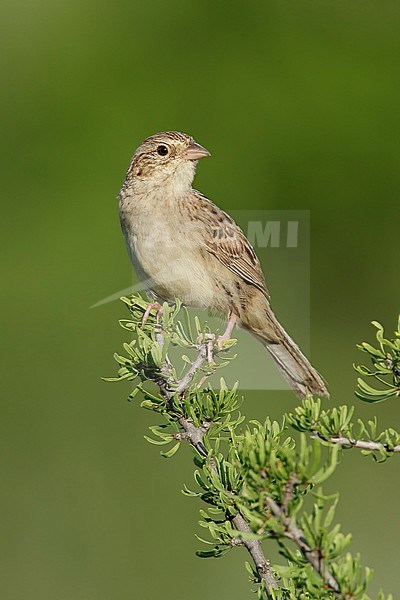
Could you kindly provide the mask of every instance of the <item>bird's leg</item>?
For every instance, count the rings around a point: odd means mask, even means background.
[[[148,306],[143,316],[141,324],[143,328],[144,324],[145,325],[150,313],[153,309],[157,309],[156,318],[158,324],[160,316],[162,313],[163,307],[157,302],[153,302],[148,305]]]
[[[238,317],[232,310],[229,315],[228,320],[227,326],[225,332],[221,335],[218,338],[217,342],[218,350],[221,351],[223,343],[231,338],[231,334],[235,325],[238,321]]]

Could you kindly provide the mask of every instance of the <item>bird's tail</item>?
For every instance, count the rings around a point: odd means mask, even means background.
[[[320,375],[303,354],[278,321],[271,311],[268,315],[269,323],[273,332],[273,336],[270,329],[265,335],[261,332],[257,332],[256,336],[261,342],[271,355],[277,367],[281,372],[297,396],[303,398],[310,394],[321,396],[329,397],[329,393],[323,380]]]

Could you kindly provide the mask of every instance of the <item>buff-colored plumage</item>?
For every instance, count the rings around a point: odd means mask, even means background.
[[[173,302],[176,297],[189,306],[208,309],[215,313],[229,317],[227,331],[223,338],[227,340],[235,323],[245,328],[258,338],[274,358],[276,364],[298,396],[302,397],[309,393],[327,396],[328,392],[321,377],[278,322],[269,304],[269,296],[259,261],[253,249],[241,230],[229,216],[192,187],[197,160],[210,154],[189,136],[178,132],[164,132],[147,138],[136,151],[129,166],[120,194],[120,219],[129,254],[138,275],[146,287],[157,299]]]

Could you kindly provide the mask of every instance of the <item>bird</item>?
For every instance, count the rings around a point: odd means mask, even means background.
[[[134,152],[118,196],[120,222],[130,259],[139,278],[150,295],[158,301],[172,303],[179,298],[184,305],[208,310],[227,319],[226,331],[218,337],[218,346],[221,350],[224,341],[229,339],[235,326],[240,326],[257,338],[272,357],[277,367],[298,397],[305,398],[310,395],[329,396],[324,380],[278,321],[271,307],[269,294],[259,259],[243,232],[229,215],[192,186],[198,161],[211,153],[195,141],[192,136],[176,131],[168,131],[152,135],[144,140]]]

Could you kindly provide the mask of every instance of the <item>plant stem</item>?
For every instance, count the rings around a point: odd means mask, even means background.
[[[256,567],[258,575],[262,581],[264,581],[267,592],[272,589],[277,589],[278,587],[273,573],[271,569],[269,561],[267,561],[263,552],[261,544],[258,539],[249,539],[243,538],[242,542],[248,551],[252,558]],[[240,512],[232,518],[232,522],[238,531],[245,533],[253,533],[247,522]]]
[[[355,447],[363,450],[374,451],[378,451],[383,449],[389,452],[400,453],[400,444],[393,447],[391,447],[387,444],[378,442],[359,440],[342,436],[334,436],[326,437],[322,435],[317,432],[313,432],[311,437],[315,439],[321,439],[325,441],[343,446]]]
[[[281,519],[286,528],[285,536],[295,542],[300,549],[303,555],[307,560],[320,575],[327,586],[328,586],[335,592],[340,594],[340,587],[337,581],[326,566],[323,563],[321,554],[318,549],[313,549],[306,543],[304,533],[291,518],[286,515],[282,507],[280,507],[271,497],[266,497],[266,502],[273,515]],[[338,598],[343,598],[339,594]]]
[[[210,341],[205,341],[197,345],[198,352],[198,356],[192,363],[187,372],[179,382],[177,386],[167,379],[156,381],[162,395],[169,401],[176,395],[181,396],[189,387],[195,375],[209,359],[212,348]],[[279,588],[269,562],[265,557],[260,541],[256,539],[241,538],[241,544],[247,549],[253,560],[258,574],[260,578],[264,583],[267,595],[271,598],[271,590]],[[182,417],[178,420],[185,433],[184,437],[198,452],[205,459],[208,454],[203,441],[208,427],[196,427],[189,419]],[[238,532],[245,533],[253,533],[249,525],[239,511],[231,520]],[[162,332],[157,332],[157,342],[162,350],[164,342]],[[165,377],[167,374],[167,370],[161,369]]]

